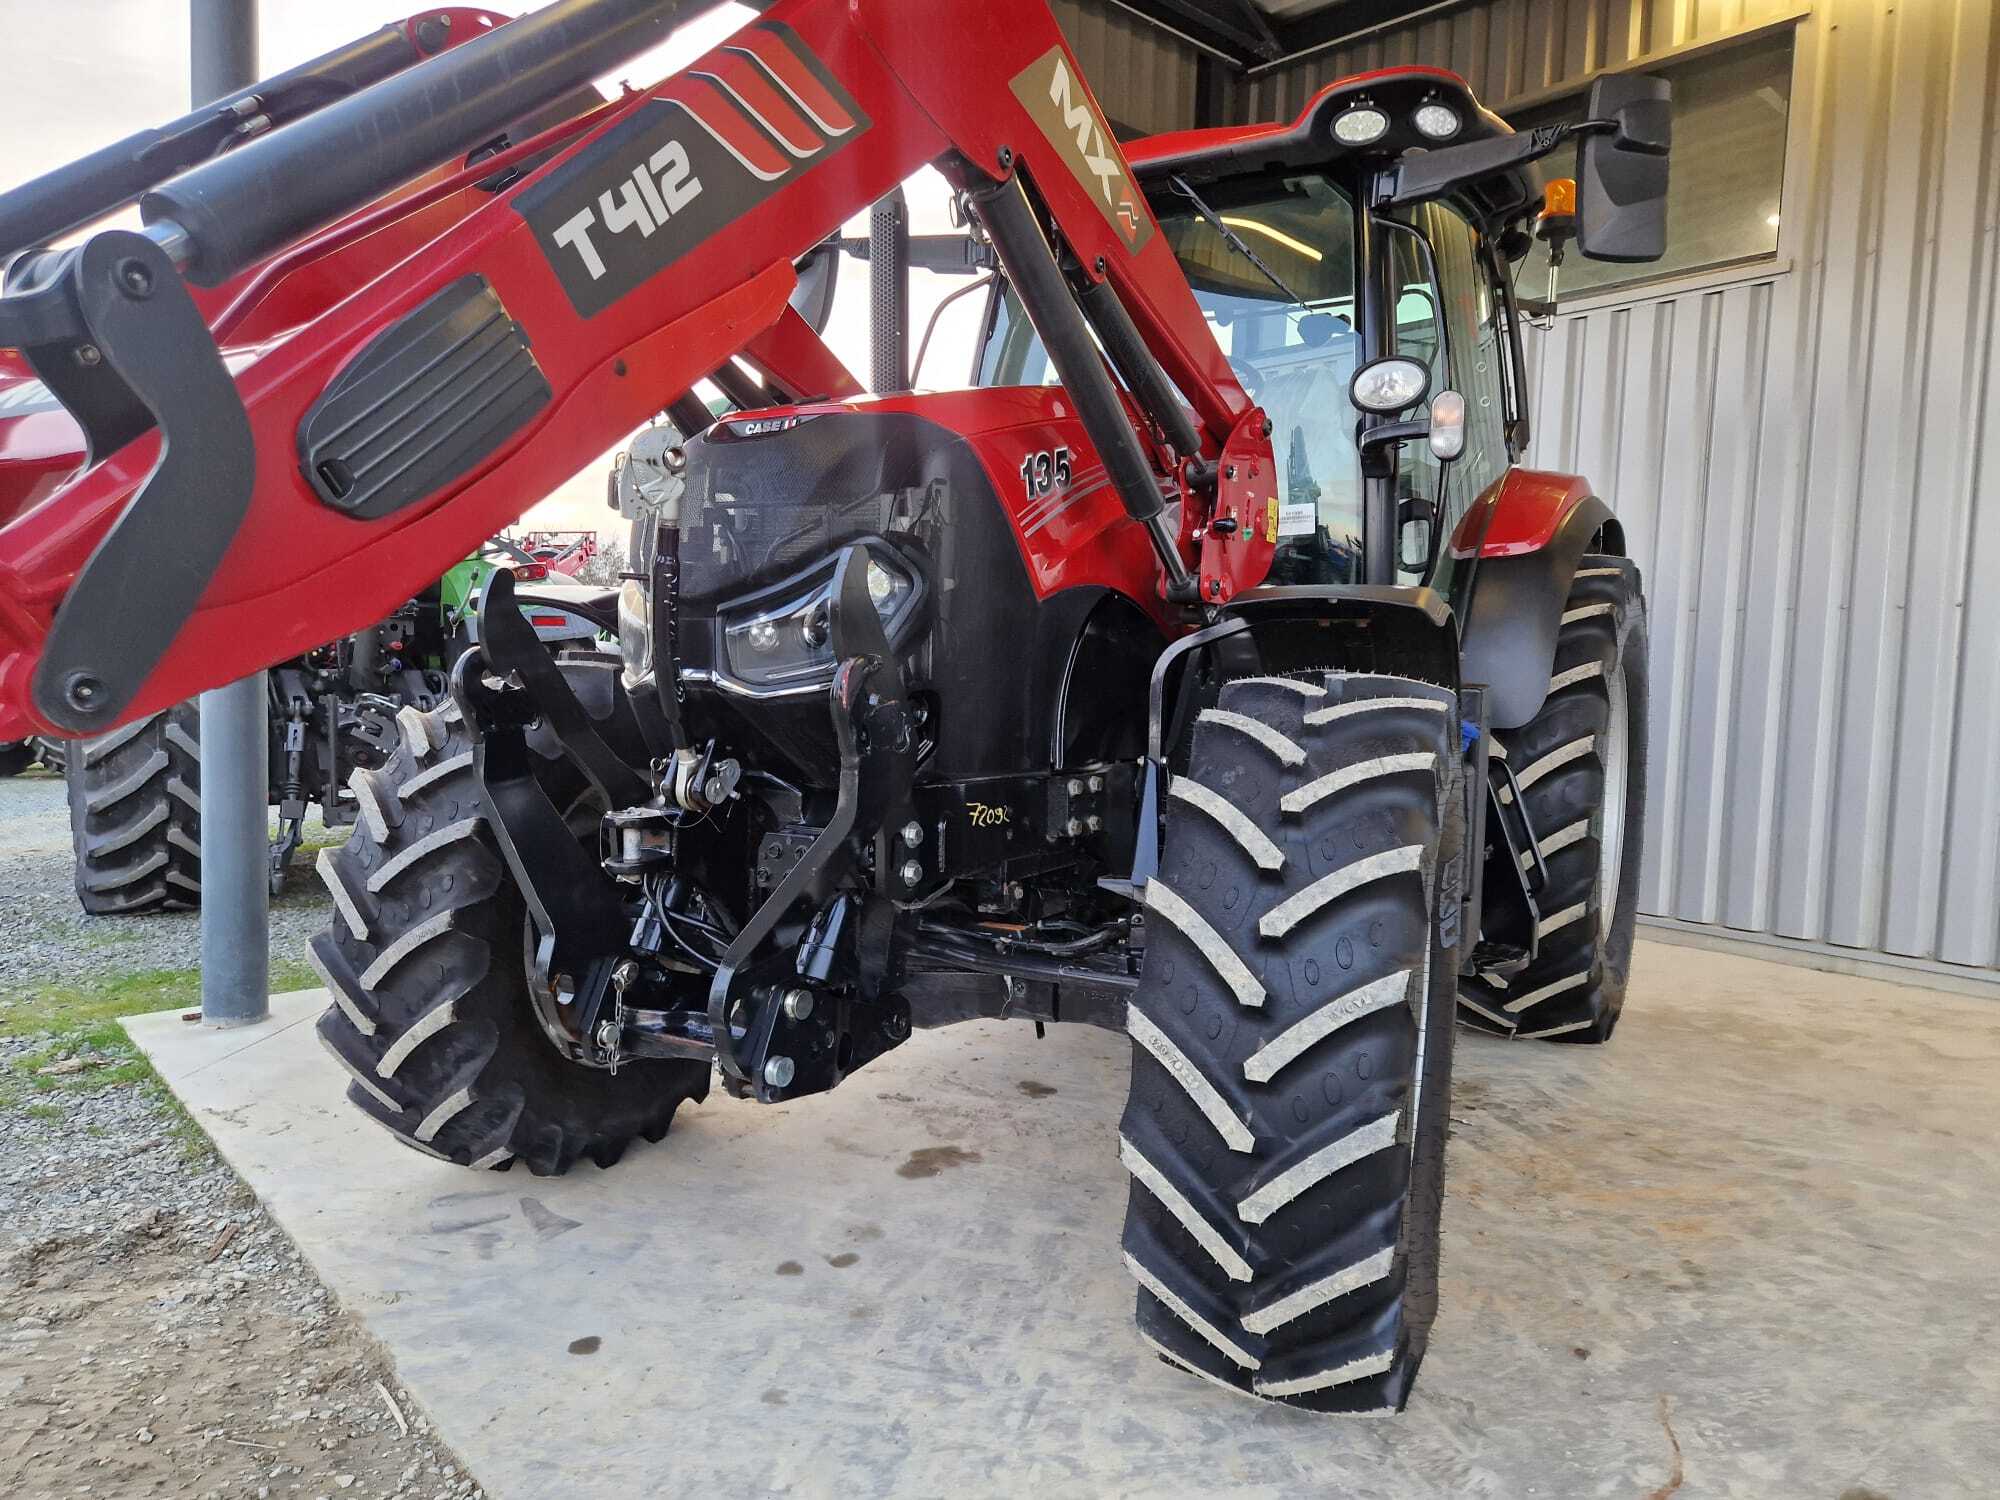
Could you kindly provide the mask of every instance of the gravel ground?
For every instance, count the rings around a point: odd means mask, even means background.
[[[33,1115],[14,1109],[4,1117],[7,1147],[0,1173],[0,1494],[17,1497],[162,1495],[212,1500],[281,1496],[480,1496],[474,1482],[444,1446],[375,1347],[347,1318],[239,1179],[199,1146],[191,1152],[176,1116],[144,1084],[45,1095]],[[0,1038],[0,1063],[13,1064],[38,1043]]]
[[[83,916],[73,890],[74,872],[64,782],[52,774],[40,771],[0,781],[0,908],[8,917],[0,926],[0,994],[61,977],[64,982],[147,970],[196,968],[199,961],[199,913],[191,910],[108,919]],[[307,942],[325,921],[326,899],[307,853],[295,856],[285,894],[272,902],[270,943],[273,961],[303,962]],[[315,811],[306,823],[307,848],[344,835],[328,833]]]
[[[198,913],[85,919],[75,905],[63,782],[39,773],[0,782],[0,1043],[0,1453],[0,1495],[10,1500],[81,1496],[240,1500],[483,1499],[474,1479],[440,1441],[379,1350],[321,1284],[280,1229],[155,1082],[115,1026],[84,1007],[113,981],[140,970],[191,970],[200,957]],[[324,892],[303,861],[272,914],[273,961],[296,961],[327,912]]]

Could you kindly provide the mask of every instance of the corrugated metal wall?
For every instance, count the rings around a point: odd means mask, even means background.
[[[2000,266],[2000,34],[1990,0],[1821,0],[1798,26],[1780,256],[1760,277],[1580,304],[1535,349],[1536,465],[1587,473],[1628,521],[1628,540],[1648,575],[1653,634],[1653,758],[1642,910],[1680,920],[1983,969],[2000,965],[2000,372],[1993,359]],[[1542,93],[1604,65],[1758,24],[1761,0],[1497,0],[1278,71],[1248,85],[1244,116],[1288,116],[1324,77],[1400,61],[1442,63],[1465,72],[1493,105]]]
[[[1101,105],[1117,128],[1144,135],[1185,128],[1194,124],[1197,52],[1169,32],[1102,0],[1049,0],[1052,9]]]

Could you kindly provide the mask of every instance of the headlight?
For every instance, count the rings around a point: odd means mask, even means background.
[[[628,692],[635,690],[654,674],[654,649],[651,602],[647,589],[637,579],[626,579],[620,589],[617,602],[618,641],[622,660],[622,678]]]
[[[1386,114],[1380,110],[1366,106],[1359,106],[1346,111],[1335,118],[1332,125],[1332,133],[1336,140],[1347,146],[1360,146],[1369,144],[1381,138],[1387,131],[1389,122]]]
[[[1440,141],[1447,140],[1456,135],[1461,127],[1461,121],[1457,112],[1443,103],[1432,102],[1421,106],[1415,111],[1413,122],[1417,130],[1428,139]]]
[[[803,577],[779,584],[735,609],[724,609],[718,616],[723,642],[723,659],[730,676],[750,686],[775,687],[807,681],[828,674],[834,663],[830,636],[834,563],[831,559]],[[901,564],[871,547],[866,574],[867,591],[888,635],[893,637],[909,615],[917,594],[917,581]]]
[[[1357,409],[1379,414],[1391,414],[1405,410],[1421,401],[1429,388],[1430,372],[1422,362],[1405,357],[1387,356],[1363,365],[1354,375],[1350,390],[1351,401]]]

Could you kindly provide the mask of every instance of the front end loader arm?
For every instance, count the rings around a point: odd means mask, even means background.
[[[232,378],[182,280],[210,286],[242,273],[295,239],[492,133],[475,84],[534,77],[517,63],[536,44],[563,89],[561,37],[591,37],[593,67],[616,25],[635,51],[706,3],[563,0],[166,183],[144,200],[148,232],[106,231],[72,251],[21,258],[0,301],[0,345],[21,349],[91,437],[92,466],[0,532],[0,733],[93,734],[357,628],[393,606],[734,355],[785,361],[842,394],[835,363],[788,308],[796,259],[924,163],[937,161],[989,204],[1005,196],[1009,263],[1034,252],[1078,290],[1109,283],[1148,351],[1194,409],[1209,468],[1254,420],[1042,0],[784,0],[678,75],[606,108],[600,121],[399,265],[324,312]],[[394,170],[364,191],[340,153],[373,124]],[[1150,525],[1170,581],[1185,549],[1127,489],[1127,508]],[[1109,379],[1095,357],[1070,383]],[[1092,437],[1116,441],[1101,402]],[[1204,455],[1181,452],[1183,486]]]

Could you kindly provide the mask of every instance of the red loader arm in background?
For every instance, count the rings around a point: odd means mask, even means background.
[[[1221,598],[1262,578],[1271,550],[1259,527],[1272,459],[1262,419],[1236,384],[1043,0],[785,0],[673,78],[602,109],[581,136],[393,266],[284,337],[231,379],[171,266],[203,285],[239,275],[293,235],[260,230],[231,183],[298,167],[283,130],[169,183],[145,202],[151,237],[107,231],[58,266],[32,268],[30,292],[67,275],[79,318],[34,349],[41,373],[88,337],[156,419],[0,532],[0,735],[96,733],[375,620],[734,355],[760,363],[784,397],[849,394],[852,380],[789,306],[795,260],[922,165],[935,162],[969,194],[1023,297],[1057,277],[1079,298],[1116,296],[1094,327],[1123,325],[1157,364],[1148,409],[1161,431],[1145,443],[1096,357],[1056,361],[1135,518],[1145,522],[1177,598]],[[704,4],[563,0],[326,111],[366,111],[373,95],[500,47],[538,21],[604,39],[621,12],[635,52]],[[1199,519],[1238,517],[1233,551],[1206,544],[1198,580],[1187,571]],[[1158,518],[1160,486],[1179,483],[1184,505],[1178,534]],[[1192,406],[1198,429],[1165,396],[1160,371]]]

